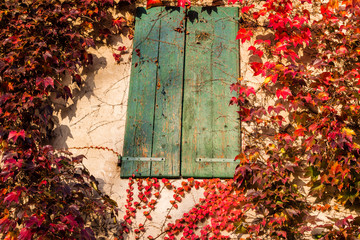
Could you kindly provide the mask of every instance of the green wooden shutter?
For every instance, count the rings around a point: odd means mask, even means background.
[[[233,160],[240,150],[240,131],[237,110],[236,106],[228,106],[231,95],[229,87],[232,83],[236,82],[239,75],[239,50],[238,43],[235,39],[237,30],[238,8],[209,8],[193,7],[188,12],[189,20],[187,24],[188,35],[186,41],[185,72],[183,114],[182,159],[181,172],[182,176],[190,177],[232,177],[237,164]]]
[[[137,9],[131,77],[128,102],[128,110],[121,173],[121,177],[138,176],[154,176],[175,177],[180,175],[180,163],[181,165],[181,175],[197,177],[232,177],[236,164],[232,160],[240,152],[240,140],[239,121],[237,117],[236,108],[228,106],[230,97],[229,87],[231,83],[236,82],[239,75],[239,53],[238,44],[235,40],[237,29],[238,8],[211,8],[193,7],[188,10],[188,18],[186,24],[184,9],[159,7],[146,10],[142,8]],[[181,28],[182,22],[187,29]]]
[[[174,177],[180,175],[181,113],[183,81],[184,37],[184,32],[173,30],[179,27],[185,15],[182,9],[178,8],[167,9],[160,7],[147,10],[141,7],[137,9],[134,39],[134,46],[130,87],[129,88],[128,109],[121,174],[122,177],[136,176],[157,176]]]

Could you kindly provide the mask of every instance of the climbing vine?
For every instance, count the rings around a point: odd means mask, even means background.
[[[360,71],[359,27],[360,15],[359,2],[331,0],[325,4],[319,1],[304,1],[272,0],[257,8],[252,5],[242,9],[244,19],[250,19],[242,24],[237,37],[243,42],[251,42],[249,49],[254,60],[249,63],[255,76],[260,76],[264,79],[260,86],[251,86],[246,79],[233,84],[231,90],[238,92],[239,97],[234,97],[230,103],[241,106],[240,116],[243,123],[245,135],[244,152],[236,157],[242,161],[236,170],[235,179],[238,188],[243,189],[245,195],[247,207],[260,215],[261,222],[248,225],[247,230],[254,236],[267,236],[272,238],[301,239],[304,233],[319,225],[323,230],[316,237],[327,239],[356,239],[359,235],[359,217],[350,215],[342,219],[329,219],[328,224],[320,224],[311,212],[312,201],[307,200],[311,197],[325,204],[333,200],[346,207],[355,206],[359,201],[359,177],[360,170],[358,161],[359,153],[359,85]],[[304,190],[305,185],[310,188],[309,192]]]
[[[104,43],[113,34],[118,34],[126,30],[127,21],[122,17],[114,18],[110,10],[121,8],[123,2],[115,3],[111,0],[93,1],[82,0],[78,1],[41,0],[35,1],[8,0],[0,2],[0,139],[2,160],[0,166],[0,239],[96,239],[100,236],[110,237],[120,235],[122,231],[117,224],[112,224],[117,214],[116,204],[107,196],[100,192],[97,187],[98,183],[89,173],[82,164],[82,156],[73,156],[68,151],[55,151],[48,143],[53,127],[53,108],[49,95],[65,101],[72,97],[71,86],[64,85],[63,80],[65,76],[71,77],[73,83],[81,87],[83,83],[79,68],[92,64],[92,55],[87,52],[88,47],[95,47],[96,43]]]
[[[129,187],[127,190],[127,198],[126,213],[124,217],[125,222],[123,227],[127,233],[132,226],[135,234],[135,239],[155,239],[159,238],[164,239],[176,239],[177,235],[183,239],[230,239],[228,235],[223,235],[224,232],[234,232],[237,228],[237,222],[241,219],[243,213],[239,204],[244,199],[244,195],[240,191],[234,190],[233,180],[222,181],[219,179],[210,179],[201,181],[197,181],[192,178],[182,181],[181,186],[177,186],[167,179],[162,179],[161,182],[156,178],[150,179],[134,179],[130,178]],[[154,210],[163,191],[173,191],[173,199],[170,200],[171,206],[164,217],[160,233],[155,236],[147,234],[146,222],[152,220],[152,211]],[[187,213],[184,213],[182,218],[177,219],[173,222],[171,214],[173,210],[178,208],[181,203],[183,198],[190,193],[192,189],[199,189],[204,188],[204,198],[200,198],[198,203]],[[134,227],[133,219],[138,216],[139,212],[145,216],[145,220]],[[135,182],[137,186],[137,193],[134,197],[134,186]]]
[[[360,63],[360,3],[356,0],[323,2],[315,0],[268,0],[263,2],[230,0],[229,4],[239,4],[241,11],[241,19],[237,39],[243,44],[249,44],[250,66],[256,78],[261,79],[261,84],[252,84],[251,79],[241,78],[229,88],[238,95],[228,101],[240,107],[239,116],[242,122],[244,151],[234,158],[240,162],[235,172],[234,179],[221,181],[217,179],[199,181],[189,178],[177,186],[167,179],[129,179],[125,215],[118,221],[116,203],[98,189],[98,184],[82,164],[83,156],[74,156],[68,151],[54,150],[48,143],[53,127],[53,109],[50,96],[66,101],[72,97],[71,87],[63,83],[64,76],[71,77],[73,84],[81,87],[83,83],[80,68],[92,64],[92,55],[88,53],[88,48],[107,43],[113,34],[131,32],[128,20],[121,16],[115,17],[114,13],[130,1],[88,0],[71,1],[49,0],[27,1],[13,0],[0,2],[0,138],[2,158],[0,168],[0,239],[96,239],[100,237],[121,239],[131,231],[136,238],[160,239],[227,239],[232,234],[251,239],[303,239],[316,228],[323,229],[313,237],[327,239],[357,239],[360,233],[360,216],[349,215],[339,218],[329,218],[329,222],[320,222],[314,213],[355,207],[360,201],[359,131]],[[146,225],[152,219],[152,213],[164,190],[174,191],[169,213],[164,217],[161,232],[156,236],[148,235]],[[178,208],[182,200],[193,189],[204,188],[204,197],[180,219],[173,220],[170,211]],[[127,49],[121,46],[113,54],[116,61],[121,62],[121,56]],[[145,220],[136,226],[133,221],[140,213]],[[191,1],[179,0],[177,5],[188,8]],[[162,1],[149,1],[147,7],[162,5]]]

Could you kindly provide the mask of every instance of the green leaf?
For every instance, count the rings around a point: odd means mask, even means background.
[[[314,181],[315,181],[320,174],[320,173],[315,166],[310,166],[306,169],[306,173],[305,176],[310,177],[311,177],[311,180]]]

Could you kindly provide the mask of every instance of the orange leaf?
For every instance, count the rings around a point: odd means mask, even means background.
[[[338,0],[330,0],[328,4],[328,7],[334,9],[338,9],[339,5]]]
[[[329,171],[330,174],[334,176],[335,176],[339,169],[340,168],[342,167],[337,163],[339,162],[335,162],[331,167]]]
[[[9,232],[6,236],[4,240],[16,240],[17,238],[17,234],[14,232]]]
[[[158,6],[162,6],[163,4],[161,0],[148,0],[147,2],[147,6],[146,8],[148,9],[152,7]]]

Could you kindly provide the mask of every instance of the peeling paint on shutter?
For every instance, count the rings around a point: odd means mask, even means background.
[[[149,176],[156,176],[175,177],[180,175],[181,114],[183,73],[184,32],[173,30],[180,27],[180,23],[185,15],[181,8],[168,8],[160,7],[147,10],[141,7],[137,9],[131,77],[128,102],[128,110],[124,144],[124,157],[144,157],[165,158],[165,161],[122,161],[121,177],[129,177],[133,174],[144,177]]]
[[[240,123],[238,119],[237,108],[229,105],[231,94],[229,88],[230,84],[236,82],[239,75],[239,48],[236,39],[238,12],[238,8],[215,8],[193,7],[188,11],[189,20],[186,27],[189,33],[186,38],[185,75],[183,113],[183,127],[181,175],[187,177],[233,177],[237,163],[227,161],[234,158],[240,152]],[[198,159],[206,159],[206,161],[195,161]],[[224,163],[219,159],[225,159]]]
[[[128,102],[128,110],[125,134],[121,177],[129,177],[133,175],[140,177],[154,176],[175,177],[180,176],[180,161],[181,163],[181,176],[204,177],[233,177],[236,164],[228,160],[235,157],[240,152],[240,136],[239,123],[236,107],[228,107],[230,96],[229,85],[237,80],[239,73],[239,52],[238,43],[235,39],[237,30],[238,8],[208,7],[192,7],[188,10],[188,18],[186,23],[184,9],[159,7],[150,9],[138,8],[136,18],[131,78]]]

